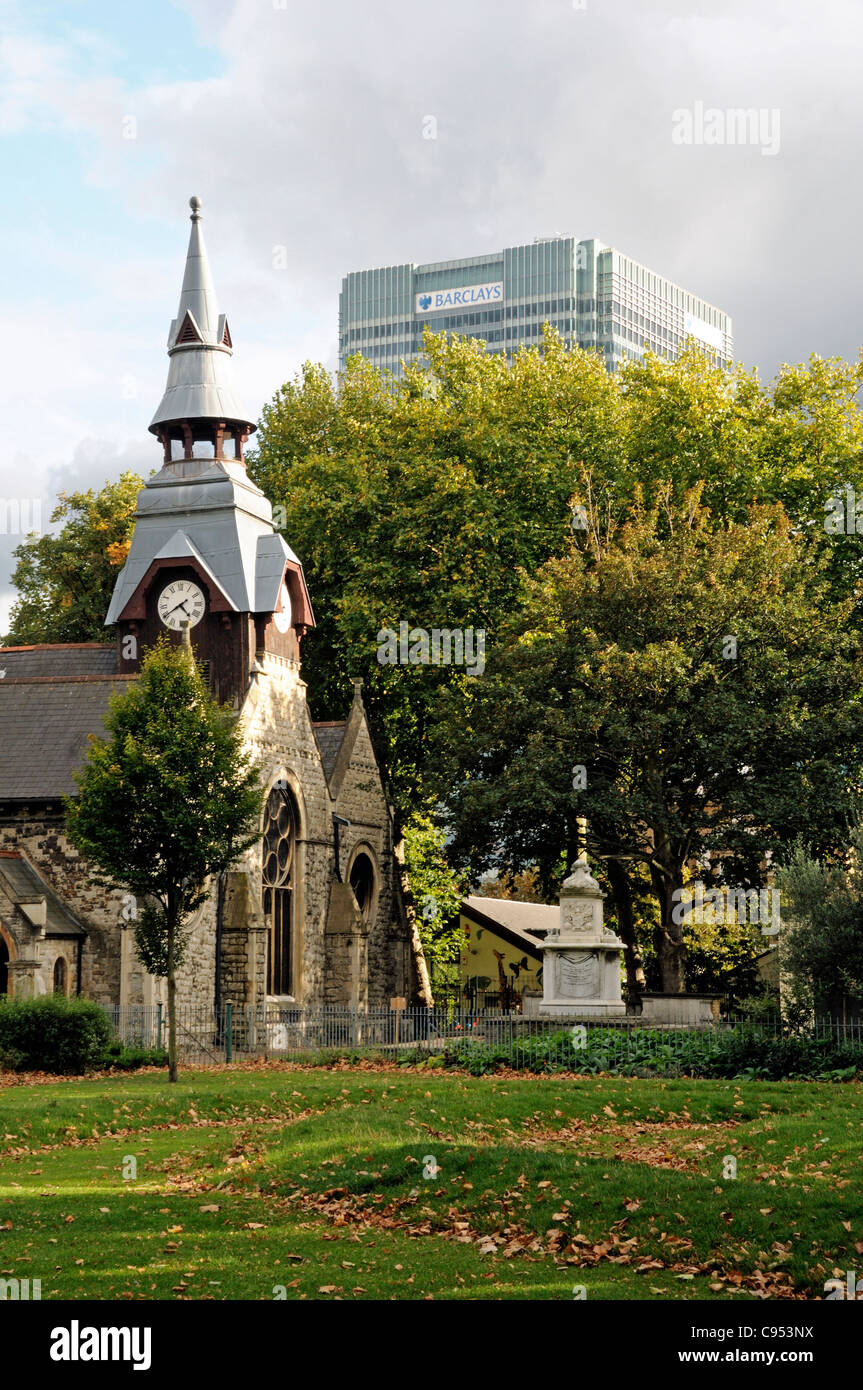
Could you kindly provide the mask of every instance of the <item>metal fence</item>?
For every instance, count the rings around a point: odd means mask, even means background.
[[[792,1031],[781,1019],[724,1019],[705,1026],[663,1024],[633,1016],[542,1019],[498,1011],[466,1011],[446,1006],[395,1011],[388,1009],[357,1010],[340,1007],[297,1008],[278,1006],[254,1009],[226,1005],[220,1010],[198,1006],[177,1006],[178,1053],[187,1064],[221,1063],[255,1057],[313,1060],[335,1055],[370,1055],[420,1059],[453,1051],[492,1050],[512,1066],[524,1066],[541,1053],[549,1065],[574,1065],[581,1055],[615,1067],[708,1057],[730,1032],[753,1039],[791,1035]],[[167,1009],[160,1006],[114,1006],[107,1009],[118,1040],[128,1046],[155,1049],[167,1048]],[[795,1036],[828,1041],[863,1056],[863,1019],[848,1023],[819,1018],[793,1030]]]

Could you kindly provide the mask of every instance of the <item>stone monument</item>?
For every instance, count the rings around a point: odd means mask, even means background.
[[[611,930],[603,926],[603,892],[590,873],[586,858],[582,853],[562,887],[560,902],[560,926],[548,932],[543,947],[543,997],[538,1012],[541,1017],[564,1015],[613,1016],[626,1013],[621,993],[620,953],[624,944]]]

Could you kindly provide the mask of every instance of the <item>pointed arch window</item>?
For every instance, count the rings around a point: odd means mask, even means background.
[[[67,987],[67,963],[64,957],[58,956],[54,963],[53,972],[53,991],[55,995],[61,995],[65,996],[68,992]]]
[[[273,788],[269,793],[266,810],[262,854],[263,909],[268,928],[267,991],[268,995],[291,995],[293,990],[292,930],[298,814],[293,796],[286,788]]]

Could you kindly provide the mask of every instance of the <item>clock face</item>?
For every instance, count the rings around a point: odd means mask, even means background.
[[[191,580],[179,579],[166,586],[160,594],[157,607],[160,620],[169,630],[180,631],[182,622],[187,622],[193,628],[205,614],[205,599],[201,588]]]
[[[273,621],[277,629],[282,633],[286,633],[291,625],[291,603],[287,586],[284,582],[281,587],[279,602],[279,609],[273,615]]]

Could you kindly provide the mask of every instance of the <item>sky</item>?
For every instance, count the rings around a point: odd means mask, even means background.
[[[863,191],[857,172],[863,113],[863,7],[858,0],[651,0],[362,0],[151,0],[135,7],[98,0],[0,0],[0,308],[0,384],[5,436],[0,462],[0,633],[10,609],[14,512],[47,521],[59,491],[98,487],[130,467],[146,474],[159,463],[159,447],[146,428],[165,387],[167,332],[179,298],[192,193],[202,197],[206,240],[222,310],[230,316],[237,390],[253,416],[308,358],[336,368],[340,278],[350,269],[469,256],[555,234],[599,238],[733,315],[736,357],[769,380],[781,365],[817,354],[854,358],[863,340],[863,289],[857,267]],[[747,142],[731,141],[738,107],[760,113]]]

